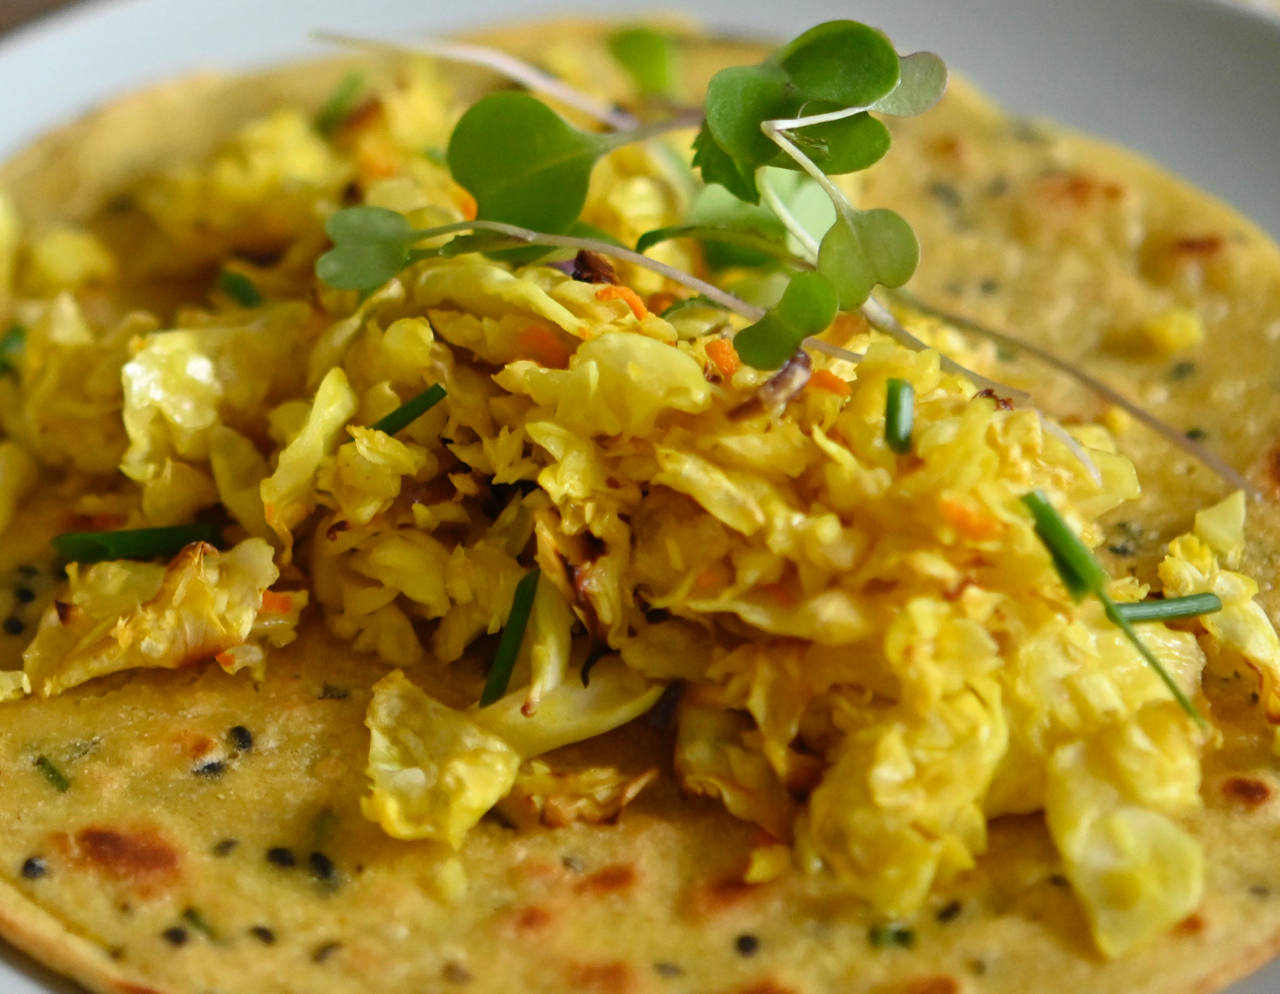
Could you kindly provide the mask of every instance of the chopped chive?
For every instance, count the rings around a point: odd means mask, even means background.
[[[1032,513],[1037,534],[1050,553],[1056,570],[1074,601],[1079,602],[1088,594],[1096,595],[1104,606],[1108,618],[1121,629],[1128,640],[1157,674],[1183,710],[1201,726],[1206,726],[1203,717],[1152,651],[1147,647],[1107,593],[1105,585],[1109,577],[1090,551],[1051,505],[1043,493],[1038,489],[1023,496],[1021,501]]]
[[[423,415],[446,397],[446,389],[437,383],[421,393],[370,426],[370,430],[375,430],[393,436]]]
[[[335,88],[317,114],[315,121],[317,129],[323,134],[327,136],[339,127],[355,108],[358,100],[364,89],[365,81],[362,73],[353,70],[345,76]]]
[[[1219,612],[1223,607],[1221,600],[1213,593],[1202,593],[1182,597],[1133,603],[1116,603],[1115,608],[1117,613],[1127,621],[1132,622],[1181,619]]]
[[[1077,603],[1090,593],[1102,595],[1109,576],[1082,541],[1075,534],[1039,489],[1022,496],[1022,502],[1032,513],[1037,534],[1052,556],[1054,566],[1072,598]]]
[[[485,707],[494,703],[505,695],[521,646],[540,577],[540,569],[536,567],[521,579],[516,588],[506,627],[504,628],[489,676],[480,699],[480,706]]]
[[[45,755],[40,755],[34,762],[35,766],[52,786],[61,793],[68,791],[70,786],[70,781]]]
[[[15,323],[8,328],[0,338],[0,374],[16,370],[15,360],[24,352],[27,330],[23,325]]]
[[[1125,617],[1118,612],[1114,603],[1105,592],[1100,592],[1099,596],[1104,605],[1108,618],[1120,628],[1130,642],[1162,680],[1180,706],[1202,729],[1208,726],[1198,710],[1150,649],[1141,639]]]
[[[914,389],[908,381],[891,377],[887,382],[887,390],[885,420],[885,439],[890,449],[899,454],[906,454],[911,451],[914,405]]]
[[[249,277],[242,273],[225,269],[220,272],[217,281],[217,289],[245,309],[259,307],[263,302],[263,298],[258,288]]]
[[[868,940],[873,947],[880,949],[893,947],[906,948],[912,948],[915,943],[915,934],[911,929],[897,925],[880,925],[870,928],[868,934]]]
[[[218,527],[211,523],[168,527],[101,532],[65,533],[54,538],[51,545],[65,562],[90,563],[126,559],[170,558],[193,542],[206,542],[220,549],[225,547]]]
[[[216,940],[217,936],[214,930],[203,917],[195,908],[189,907],[183,912],[182,917],[192,928],[201,933],[211,940]]]

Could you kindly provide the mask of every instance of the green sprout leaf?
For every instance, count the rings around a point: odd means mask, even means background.
[[[759,204],[760,195],[755,183],[753,168],[741,169],[731,156],[718,145],[705,121],[693,145],[694,153],[692,165],[701,171],[703,182],[708,185],[719,184],[744,203]]]
[[[740,331],[734,339],[734,346],[742,361],[758,369],[774,369],[786,362],[796,351],[806,337],[820,333],[828,327],[837,313],[838,303],[836,291],[827,279],[817,272],[801,272],[792,277],[780,301],[758,322]]]
[[[674,39],[669,35],[649,28],[635,27],[618,31],[609,38],[610,51],[631,77],[640,95],[678,99],[680,88],[680,53]]]
[[[912,276],[919,261],[919,243],[909,224],[898,213],[882,208],[863,212],[846,208],[822,240],[817,268],[837,289],[842,310],[854,310],[865,302],[876,283],[891,287],[901,286]]]
[[[402,215],[386,208],[363,206],[337,212],[328,219],[324,228],[336,246],[317,260],[315,270],[318,278],[335,289],[368,291],[380,287],[400,273],[411,261],[410,249],[421,236]]]
[[[334,89],[317,114],[315,121],[317,129],[325,136],[331,135],[346,119],[356,107],[365,87],[364,75],[358,71],[352,71],[346,75]]]
[[[770,57],[786,74],[804,99],[829,101],[843,107],[867,107],[889,94],[900,81],[900,60],[890,42],[878,31],[856,21],[838,20],[820,24],[801,35]]]
[[[17,364],[25,349],[27,330],[23,325],[15,323],[8,328],[0,338],[0,375],[17,371]]]
[[[504,222],[548,233],[564,233],[578,217],[585,203],[592,168],[599,157],[618,143],[619,139],[584,133],[570,126],[544,103],[524,93],[507,92],[488,95],[468,109],[456,126],[449,143],[447,161],[454,179],[476,198],[479,219]]]
[[[884,157],[891,145],[891,136],[883,123],[865,112],[850,117],[797,129],[790,134],[791,139],[804,150],[813,163],[828,175],[840,175],[866,169]],[[770,164],[794,171],[803,168],[793,159],[779,149]],[[805,114],[811,116],[838,109],[832,105],[816,102],[805,106]]]
[[[872,109],[880,113],[904,117],[916,116],[932,108],[941,98],[945,92],[948,79],[948,73],[945,63],[936,55],[930,52],[919,52],[901,58],[901,77],[896,88],[873,104]]]
[[[761,129],[761,121],[789,117],[797,112],[802,101],[796,95],[785,72],[774,65],[728,67],[715,75],[709,84],[705,107],[707,128],[715,142],[739,167],[752,169],[771,162],[779,152],[778,148]]]

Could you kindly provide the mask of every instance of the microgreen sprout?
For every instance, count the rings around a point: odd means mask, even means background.
[[[219,548],[226,548],[219,530],[212,522],[192,525],[100,532],[63,533],[52,540],[53,547],[63,561],[83,564],[128,559],[170,558],[188,545],[195,542],[204,542]]]
[[[909,382],[898,378],[891,378],[886,381],[885,440],[891,451],[900,455],[911,453],[914,413],[914,389]]]
[[[486,707],[498,701],[505,695],[518,657],[533,604],[540,576],[540,569],[535,567],[521,579],[516,588],[506,624],[488,677],[479,702],[480,707]]]
[[[1072,530],[1040,490],[1035,490],[1023,496],[1022,502],[1031,513],[1036,533],[1049,552],[1055,569],[1074,602],[1079,602],[1091,594],[1100,600],[1109,619],[1121,629],[1127,639],[1161,679],[1183,710],[1203,728],[1205,721],[1195,706],[1164,666],[1131,626],[1130,621],[1108,594],[1106,586],[1110,578],[1088,548]]]
[[[680,95],[680,52],[675,40],[668,34],[647,27],[633,27],[620,30],[611,35],[608,42],[611,53],[630,76],[639,94],[643,97],[678,99]]]

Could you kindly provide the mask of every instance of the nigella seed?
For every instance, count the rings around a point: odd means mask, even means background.
[[[214,760],[195,767],[193,771],[195,775],[211,779],[216,779],[222,776],[226,770],[226,766],[224,762],[218,760]]]
[[[29,587],[21,586],[15,589],[15,596],[18,602],[24,604],[31,603],[35,598],[35,593]]]
[[[276,936],[272,930],[263,926],[255,926],[250,929],[250,934],[266,945],[273,945],[276,941]]]
[[[572,855],[567,855],[562,858],[562,865],[567,869],[575,873],[582,873],[586,871],[587,865],[584,860],[579,857]]]
[[[267,858],[270,863],[280,868],[287,869],[291,869],[296,867],[297,863],[296,857],[290,849],[282,847],[275,847],[267,851]]]
[[[24,878],[30,880],[38,879],[48,874],[48,868],[47,864],[43,858],[34,856],[27,859],[23,864],[21,869],[21,873]]]
[[[162,937],[173,946],[180,947],[184,945],[188,942],[189,936],[187,930],[181,927],[176,926],[168,929],[162,933]]]
[[[220,857],[227,857],[238,847],[239,843],[237,839],[232,838],[228,838],[222,840],[215,844],[212,850],[213,855]]]
[[[228,732],[228,739],[234,747],[242,752],[248,752],[253,749],[254,741],[252,734],[247,728],[241,725],[238,725],[231,728]]]
[[[749,957],[753,956],[758,952],[760,945],[760,941],[756,936],[749,934],[742,934],[735,939],[735,947],[738,953],[745,957]]]
[[[335,877],[336,871],[333,861],[323,853],[315,852],[310,854],[308,861],[311,871],[316,878],[323,881],[330,881]]]
[[[330,684],[324,684],[319,695],[319,699],[324,700],[341,700],[348,698],[348,691],[344,688]]]
[[[654,970],[661,976],[668,979],[682,976],[684,972],[682,968],[676,964],[664,961],[654,963]]]
[[[312,961],[318,964],[323,964],[342,948],[342,943],[338,942],[328,942],[318,947],[312,955]]]
[[[962,910],[962,904],[957,900],[952,900],[941,908],[936,915],[936,920],[942,924],[947,924],[955,920],[960,914]]]
[[[24,623],[19,619],[15,617],[8,617],[3,624],[3,628],[6,633],[14,636],[21,635],[25,629]]]

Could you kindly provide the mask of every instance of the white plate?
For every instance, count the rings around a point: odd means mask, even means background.
[[[930,47],[1014,111],[1051,117],[1127,144],[1229,201],[1280,239],[1280,196],[1276,196],[1276,163],[1280,161],[1280,21],[1214,0],[862,0],[855,6],[841,0],[684,0],[656,5],[696,14],[712,26],[741,34],[787,37],[820,20],[852,16],[887,30],[902,51]],[[179,73],[204,68],[243,68],[324,50],[306,37],[315,28],[371,33],[442,32],[506,18],[527,18],[559,11],[624,15],[652,6],[640,0],[471,0],[462,5],[425,0],[98,0],[33,25],[0,42],[0,92],[6,96],[0,122],[0,157],[7,156],[40,132],[114,95]],[[0,944],[0,994],[41,994],[76,991]],[[1279,962],[1231,990],[1230,994],[1280,993]]]

